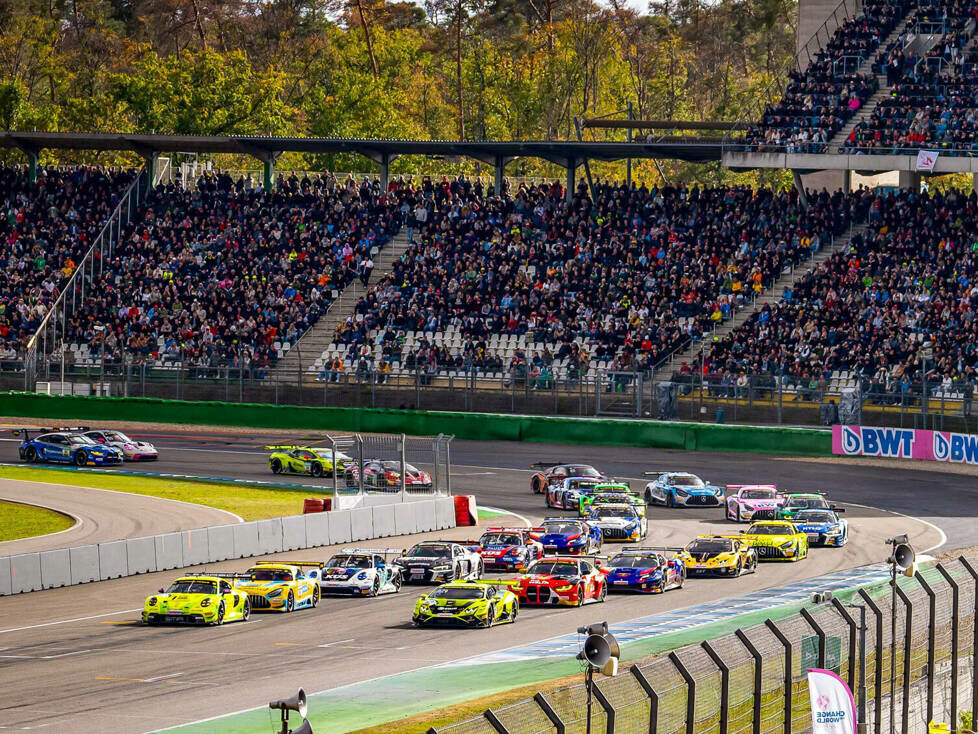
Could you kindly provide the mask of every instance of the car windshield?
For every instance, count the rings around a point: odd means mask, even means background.
[[[401,464],[397,461],[389,460],[391,461],[383,461],[382,463],[384,470],[399,472]],[[410,474],[415,474],[419,471],[417,468],[410,464],[405,463],[405,471]]]
[[[107,440],[111,441],[129,443],[131,442],[131,439],[123,433],[116,431],[104,431],[103,434]]]
[[[605,506],[594,510],[590,513],[590,517],[595,519],[606,518],[624,518],[635,519],[635,512],[631,508],[611,507]]]
[[[566,475],[572,477],[597,478],[601,478],[601,473],[591,466],[579,465],[575,465],[566,467]]]
[[[821,497],[817,497],[815,498],[793,498],[787,503],[786,508],[791,509],[827,508],[827,503],[825,499]]]
[[[549,561],[543,560],[535,563],[528,569],[527,574],[562,576],[572,576],[578,574],[578,568],[577,564],[570,562]]]
[[[613,557],[609,562],[609,566],[616,568],[656,568],[660,565],[658,560],[655,556],[649,555],[629,555],[624,554]]]
[[[331,558],[326,565],[330,568],[357,568],[366,569],[372,566],[370,558],[366,556],[339,555]]]
[[[71,445],[88,445],[97,443],[90,438],[86,436],[80,435],[71,435],[65,437]]]
[[[288,582],[293,580],[293,576],[290,571],[283,569],[279,569],[256,567],[248,570],[254,581]]]
[[[753,525],[748,529],[747,533],[751,535],[790,535],[794,533],[794,529],[784,525]]]
[[[711,554],[730,552],[733,546],[733,541],[724,539],[705,539],[701,540],[695,540],[686,547],[686,551],[692,555]]]
[[[439,558],[446,557],[450,557],[450,547],[442,545],[416,545],[405,554],[405,557],[435,557]]]
[[[675,475],[670,479],[670,483],[675,486],[701,487],[705,485],[699,478],[692,475]]]
[[[207,581],[191,580],[181,579],[171,584],[165,593],[172,594],[217,594],[217,587],[215,583]]]
[[[522,539],[519,535],[508,533],[486,533],[480,540],[480,545],[483,547],[494,545],[518,545],[522,543]]]
[[[317,448],[312,451],[318,457],[332,460],[334,454],[333,453],[332,449]],[[335,457],[337,461],[351,461],[352,458],[340,451],[335,451]]]
[[[835,523],[837,520],[833,513],[829,512],[811,511],[805,511],[798,514],[797,519],[802,522],[809,523]]]
[[[594,501],[596,504],[605,503],[620,503],[628,501],[629,497],[622,494],[611,494],[603,492],[594,496]]]
[[[579,478],[571,478],[566,480],[566,487],[572,489],[580,489],[591,488],[595,486],[595,482],[591,479]]]
[[[756,489],[752,490],[744,490],[741,494],[741,498],[756,500],[768,499],[772,500],[776,498],[776,490],[770,489]]]
[[[545,523],[542,527],[547,534],[573,534],[582,532],[582,529],[580,525],[572,523]]]
[[[483,599],[485,592],[482,588],[466,587],[456,587],[448,586],[438,588],[433,591],[430,596],[437,599],[468,600]]]

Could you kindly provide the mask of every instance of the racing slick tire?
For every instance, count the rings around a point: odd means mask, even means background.
[[[73,462],[75,466],[82,467],[86,466],[88,459],[87,454],[84,450],[80,450],[73,456]]]
[[[644,495],[645,503],[647,506],[655,504],[652,497],[651,491],[647,488]]]
[[[225,602],[221,601],[218,608],[217,619],[216,617],[215,625],[219,626],[224,623],[224,619],[226,615],[226,609]]]
[[[323,476],[324,472],[322,464],[318,462],[311,463],[310,471],[312,476],[318,478]]]
[[[392,576],[391,581],[395,589],[395,593],[399,592],[402,584],[401,574],[397,573]]]
[[[487,615],[485,620],[481,626],[484,628],[491,628],[495,619],[495,605],[490,605],[487,611]]]
[[[313,593],[312,608],[317,608],[321,599],[321,591],[317,582],[314,586]]]
[[[535,494],[539,494],[545,491],[545,480],[542,474],[535,474],[531,479],[530,485],[532,490]]]
[[[453,570],[453,575],[451,581],[461,580],[462,577],[461,572],[461,567],[459,563],[456,563]]]
[[[293,591],[290,590],[287,598],[285,611],[288,613],[292,613],[295,609],[295,599]]]
[[[283,472],[283,466],[281,461],[277,458],[271,460],[270,464],[270,468],[273,474],[279,474]]]
[[[513,606],[510,615],[510,621],[515,623],[517,619],[519,612],[519,604],[518,600],[513,602]]]
[[[378,596],[380,590],[381,584],[379,575],[375,575],[369,594],[370,597],[374,597]]]
[[[575,606],[580,607],[584,605],[585,599],[585,587],[583,583],[579,583],[577,587],[577,595],[576,602]]]
[[[24,454],[24,458],[26,462],[33,463],[37,463],[39,459],[38,453],[35,447],[29,445],[25,450]]]
[[[246,622],[249,620],[251,612],[251,606],[250,601],[246,596],[242,613],[242,622]]]
[[[677,588],[682,589],[685,583],[686,575],[685,569],[683,569],[680,574],[678,581]]]
[[[476,575],[476,579],[482,578],[485,572],[484,561],[480,558],[476,569],[477,573]]]
[[[608,590],[607,583],[602,583],[601,590],[597,598],[597,603],[602,603],[606,601]]]
[[[745,574],[748,564],[746,560],[738,564],[736,568],[732,570],[731,575],[738,578]]]
[[[551,500],[551,495],[549,491],[547,491],[543,494],[545,494],[545,505],[549,508],[554,508],[554,505]]]
[[[738,503],[735,510],[734,517],[734,521],[738,523],[742,522],[741,513],[741,509],[739,503]]]
[[[666,507],[673,508],[677,506],[674,493],[668,493],[665,495],[666,499]]]

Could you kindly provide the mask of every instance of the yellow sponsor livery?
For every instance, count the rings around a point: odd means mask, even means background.
[[[316,607],[320,600],[320,581],[324,564],[320,562],[302,561],[259,561],[244,574],[234,574],[235,588],[247,594],[253,610],[267,610],[285,612],[291,612],[298,609]]]
[[[739,536],[722,536],[705,534],[698,536],[676,555],[686,568],[688,575],[711,575],[738,576],[756,571],[757,557],[756,551],[747,540]]]
[[[806,534],[798,530],[792,522],[782,521],[756,521],[746,531],[736,536],[727,536],[735,538],[743,538],[754,548],[760,560],[781,559],[796,561],[808,557],[808,538]]]
[[[247,621],[251,610],[250,602],[246,593],[233,587],[229,579],[214,575],[191,575],[178,578],[170,586],[147,598],[142,615],[142,622],[151,625],[162,624],[217,625],[233,621]]]

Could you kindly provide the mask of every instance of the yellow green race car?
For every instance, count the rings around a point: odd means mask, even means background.
[[[587,517],[590,509],[595,503],[627,504],[631,505],[644,516],[646,507],[643,499],[632,492],[629,485],[622,483],[604,483],[595,486],[592,491],[580,494],[578,512],[580,517]]]
[[[315,477],[332,476],[334,471],[333,463],[334,459],[334,452],[332,448],[291,446],[266,446],[265,449],[272,452],[269,457],[269,467],[274,474],[294,474],[309,475]],[[355,472],[356,462],[353,458],[340,451],[335,451],[335,462],[342,473]]]
[[[758,561],[756,549],[746,540],[739,536],[731,537],[705,534],[698,536],[674,556],[680,560],[685,567],[688,575],[705,575],[736,576],[755,572]]]
[[[412,619],[415,626],[440,625],[489,628],[498,623],[511,623],[516,621],[519,611],[519,600],[507,587],[488,581],[455,581],[440,586],[430,593],[422,595],[416,602]]]
[[[145,600],[142,622],[149,625],[168,624],[205,625],[210,624],[218,625],[234,621],[247,621],[251,611],[251,606],[247,593],[234,589],[229,579],[208,575],[181,576],[167,588]]]
[[[303,608],[313,608],[318,606],[321,596],[320,583],[324,564],[320,562],[300,561],[259,561],[244,574],[228,574],[235,580],[235,590],[247,594],[252,610],[268,610],[288,613]],[[303,568],[312,568],[308,573]]]
[[[806,534],[798,530],[793,523],[785,521],[756,521],[746,531],[738,535],[725,537],[740,538],[746,541],[755,551],[759,560],[769,560],[782,559],[796,561],[806,558],[808,554],[808,539]]]

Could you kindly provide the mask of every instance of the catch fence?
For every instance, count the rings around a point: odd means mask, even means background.
[[[845,602],[839,597],[807,605],[800,612],[632,663],[613,678],[596,678],[593,689],[594,702],[589,729],[586,711],[586,689],[583,683],[541,693],[460,722],[430,730],[428,734],[579,734],[587,731],[609,734],[804,734],[812,729],[806,672],[814,668],[831,670],[846,681],[855,694],[860,721],[866,723],[866,734],[925,734],[929,721],[946,722],[955,730],[962,711],[973,711],[978,697],[975,662],[978,657],[976,562],[962,557],[918,572],[913,579],[901,579],[896,590],[895,617],[891,617],[890,583],[864,588]]]

